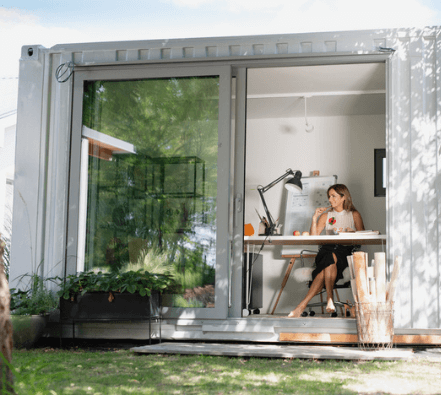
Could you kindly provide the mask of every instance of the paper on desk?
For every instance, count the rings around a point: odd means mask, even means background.
[[[339,235],[352,235],[356,234],[361,235],[379,235],[380,233],[379,231],[367,230],[363,230],[365,231],[347,232],[338,232]]]

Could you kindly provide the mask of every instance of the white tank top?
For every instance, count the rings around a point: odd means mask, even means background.
[[[345,232],[349,228],[355,231],[355,225],[352,211],[348,211],[344,210],[340,212],[333,211],[327,213],[326,228],[326,234],[329,235],[336,234],[340,232]]]

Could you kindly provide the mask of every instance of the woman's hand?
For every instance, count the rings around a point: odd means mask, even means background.
[[[322,216],[326,211],[332,207],[333,206],[329,206],[327,207],[320,207],[316,209],[314,214],[312,220],[310,231],[311,236],[312,235],[319,235],[322,231],[324,228],[326,224],[326,217]]]
[[[316,209],[314,214],[313,217],[316,220],[324,213],[333,206],[329,206],[327,207],[320,207]]]

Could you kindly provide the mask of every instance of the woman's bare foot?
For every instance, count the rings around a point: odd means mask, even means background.
[[[336,311],[335,306],[332,299],[330,299],[332,298],[328,299],[327,303],[326,312],[328,313],[332,313]]]
[[[303,314],[304,308],[299,305],[294,310],[289,313],[288,318],[297,318],[301,317],[302,312]]]

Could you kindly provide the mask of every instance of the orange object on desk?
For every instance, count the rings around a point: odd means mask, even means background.
[[[254,230],[253,226],[249,223],[250,224],[245,224],[244,227],[244,235],[246,236],[250,236],[254,235]]]

